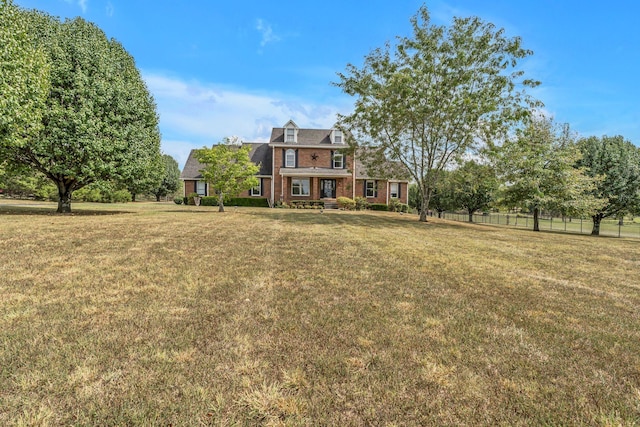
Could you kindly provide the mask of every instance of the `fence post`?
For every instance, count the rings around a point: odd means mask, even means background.
[[[583,219],[581,216],[580,221],[580,232],[582,235],[583,231]]]
[[[553,220],[553,216],[550,216],[550,230],[552,230]]]
[[[506,224],[508,227],[509,223],[509,216],[507,213],[506,218]]]
[[[618,229],[619,227],[618,234],[619,239],[621,236],[621,225],[622,221],[619,221],[618,224]]]

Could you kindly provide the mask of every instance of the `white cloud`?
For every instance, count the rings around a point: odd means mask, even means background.
[[[278,42],[282,38],[274,33],[270,24],[262,19],[257,19],[256,30],[261,33],[262,37],[261,39],[260,46],[263,47],[267,44],[271,42]]]
[[[225,136],[238,135],[242,140],[252,142],[265,142],[269,140],[272,128],[284,125],[289,119],[293,119],[299,126],[310,128],[330,128],[335,124],[337,112],[346,113],[350,110],[349,100],[343,98],[337,99],[338,103],[331,105],[322,104],[292,96],[273,93],[257,93],[245,90],[224,87],[220,85],[184,80],[160,74],[143,72],[143,76],[156,101],[160,118],[160,126],[163,137],[163,151],[173,156],[182,167],[190,149],[209,146],[222,140]]]
[[[106,7],[106,14],[108,17],[112,17],[114,13],[114,7],[111,1],[108,1]]]
[[[86,13],[88,5],[88,0],[65,0],[65,2],[72,4],[77,3],[77,4],[81,9],[83,13]]]

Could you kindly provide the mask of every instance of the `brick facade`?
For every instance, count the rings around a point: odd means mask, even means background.
[[[340,152],[347,148],[341,131],[334,129],[300,129],[291,120],[282,128],[273,128],[270,143],[242,143],[251,147],[250,155],[253,162],[260,165],[259,176],[262,182],[261,196],[250,196],[248,191],[242,192],[239,197],[267,198],[272,202],[282,201],[288,203],[295,200],[333,200],[339,197],[366,197],[370,203],[389,203],[389,181],[370,178],[362,163],[355,161],[352,155],[344,155]],[[200,165],[192,152],[189,156],[181,176],[184,182],[186,195],[196,192],[198,182],[202,180]],[[398,184],[400,202],[408,203],[408,180],[391,181]],[[365,182],[376,182],[375,196],[367,195]],[[336,155],[343,155],[342,165],[333,161]],[[207,195],[211,195],[208,186],[205,189]],[[288,151],[290,164],[286,165]]]

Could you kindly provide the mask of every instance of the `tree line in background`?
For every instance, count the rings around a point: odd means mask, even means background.
[[[463,210],[467,212],[471,223],[474,212],[503,208],[514,211],[531,213],[533,217],[533,229],[539,232],[539,217],[542,211],[564,217],[590,217],[593,221],[592,234],[599,235],[601,221],[606,218],[620,219],[627,215],[640,215],[640,149],[620,136],[591,137],[578,139],[571,135],[567,126],[558,126],[549,118],[539,117],[533,121],[514,138],[499,146],[487,148],[477,158],[465,161],[446,170],[441,171],[432,192],[431,208],[439,214],[446,211]],[[410,204],[419,209],[421,204],[419,190],[414,185],[410,192]]]
[[[125,191],[132,195],[149,193],[161,197],[177,190],[179,172],[175,160],[160,153],[160,135],[155,103],[136,67],[134,60],[119,42],[108,38],[97,26],[80,18],[63,21],[36,10],[27,11],[14,6],[11,0],[0,0],[0,172],[3,187],[33,189],[33,194],[58,199],[58,213],[70,212],[72,196],[76,191],[89,187],[85,192],[100,192],[105,197],[121,197]],[[51,196],[53,185],[56,194]]]
[[[73,201],[90,202],[115,203],[135,201],[136,196],[141,195],[153,198],[157,201],[170,198],[181,189],[180,174],[178,163],[172,156],[163,154],[164,171],[160,182],[153,183],[153,187],[141,187],[129,188],[119,183],[111,181],[102,181],[93,183],[74,191],[73,196]],[[37,172],[26,170],[19,172],[0,169],[0,188],[6,196],[18,198],[32,198],[36,200],[57,201],[59,197],[56,185],[43,175]]]
[[[339,126],[346,132],[351,150],[369,153],[366,164],[371,175],[384,176],[383,159],[390,159],[404,166],[412,176],[412,204],[420,211],[420,221],[426,221],[429,210],[465,209],[471,220],[473,212],[499,206],[522,209],[534,215],[534,230],[539,230],[538,218],[542,209],[568,215],[590,216],[594,221],[593,234],[599,234],[600,220],[640,211],[640,154],[638,148],[620,136],[576,139],[567,125],[559,126],[539,112],[543,104],[529,96],[524,89],[536,87],[540,82],[525,78],[520,62],[534,53],[522,47],[520,37],[505,38],[504,31],[477,18],[455,18],[449,27],[431,24],[428,9],[424,5],[411,20],[413,37],[398,37],[396,44],[373,50],[359,67],[349,64],[335,85],[356,99],[352,114],[339,116]]]

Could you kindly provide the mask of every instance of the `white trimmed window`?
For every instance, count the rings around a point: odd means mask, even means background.
[[[335,153],[333,157],[333,168],[340,169],[342,169],[344,166],[344,158],[343,154],[337,153]]]
[[[205,196],[206,194],[206,185],[205,181],[197,181],[196,184],[196,193],[200,196]]]
[[[253,187],[249,190],[249,195],[252,196],[261,196],[262,180],[263,179],[259,178],[259,183],[257,186]]]
[[[285,142],[295,142],[295,129],[293,128],[286,128],[285,130],[286,134],[285,138]]]
[[[292,196],[308,196],[310,193],[310,180],[307,178],[300,179],[292,179]]]
[[[339,144],[341,144],[343,141],[342,135],[342,131],[336,130],[334,132],[334,143]]]
[[[366,182],[365,180],[366,191],[365,193],[367,198],[373,198],[377,197],[377,188],[376,181],[374,180],[367,180]]]
[[[393,182],[391,183],[390,184],[390,195],[389,193],[390,198],[399,198],[399,190],[398,192],[399,183]]]
[[[291,149],[287,149],[285,155],[285,167],[290,168],[294,168],[295,166],[295,159],[296,155],[295,150]]]

